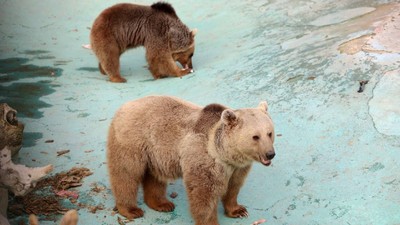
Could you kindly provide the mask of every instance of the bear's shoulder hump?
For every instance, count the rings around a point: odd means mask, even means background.
[[[194,132],[197,133],[202,133],[206,134],[213,126],[216,123],[220,120],[222,112],[228,107],[218,104],[209,104],[202,109],[199,116],[194,128]]]
[[[178,18],[178,17],[174,9],[171,4],[164,2],[158,2],[151,5],[151,8],[158,11],[166,13],[174,17]]]

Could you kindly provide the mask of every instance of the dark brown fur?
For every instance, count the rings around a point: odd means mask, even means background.
[[[172,16],[178,19],[178,17],[174,9],[170,4],[163,2],[159,2],[157,3],[156,3],[152,5],[151,6],[152,9],[158,10],[162,12],[164,12],[171,15]]]
[[[224,106],[219,104],[210,104],[203,108],[197,121],[193,129],[194,129],[194,133],[200,133],[207,134],[212,127],[216,123],[220,120],[222,112],[226,109],[228,108]]]
[[[167,76],[175,76],[179,77],[192,72],[192,58],[194,50],[194,38],[196,30],[190,31],[187,26],[182,23],[176,14],[172,6],[167,3],[158,2],[150,6],[145,6],[125,3],[115,5],[103,11],[95,20],[91,30],[91,46],[99,61],[99,69],[102,74],[107,74],[112,82],[123,82],[127,81],[120,75],[120,56],[128,49],[140,46],[144,46],[146,50],[146,58],[149,65],[149,69],[155,79],[161,78]],[[178,61],[183,67],[181,70],[174,61]]]

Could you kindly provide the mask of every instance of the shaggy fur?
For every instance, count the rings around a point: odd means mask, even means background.
[[[261,102],[257,108],[233,110],[219,104],[212,104],[203,108],[177,98],[162,96],[151,96],[126,103],[117,111],[109,129],[107,148],[107,158],[112,189],[119,213],[130,219],[143,216],[143,212],[136,203],[138,187],[143,185],[145,203],[154,210],[168,212],[173,210],[175,206],[166,196],[166,192],[168,180],[183,177],[190,203],[191,213],[197,225],[213,225],[218,224],[217,213],[217,203],[220,198],[224,206],[226,215],[230,217],[242,217],[248,215],[246,208],[237,203],[237,196],[253,161],[259,161],[268,167],[274,155],[274,129],[272,121],[268,115],[266,102]]]
[[[159,2],[151,6],[147,6],[125,3],[115,5],[103,11],[96,19],[92,27],[90,36],[91,42],[91,46],[99,61],[99,68],[102,74],[107,74],[112,82],[123,82],[127,81],[120,75],[120,64],[119,60],[122,53],[128,49],[140,46],[144,46],[146,50],[146,58],[149,65],[149,69],[155,79],[161,78],[167,76],[183,76],[193,71],[192,58],[194,51],[194,37],[197,31],[196,29],[191,31],[181,22],[172,6],[167,3]],[[176,60],[182,65],[183,69],[181,69],[175,64]]]

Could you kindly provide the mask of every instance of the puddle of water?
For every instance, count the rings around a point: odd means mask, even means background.
[[[51,106],[51,105],[39,99],[43,96],[45,96],[55,92],[55,87],[59,87],[60,85],[51,84],[51,81],[37,81],[39,82],[21,83],[15,83],[11,85],[2,87],[1,85],[0,94],[1,98],[0,99],[1,102],[5,102],[18,111],[18,115],[21,117],[39,118],[43,117],[43,112],[40,111],[41,108],[47,108]]]
[[[53,84],[51,80],[43,80],[42,78],[52,78],[60,76],[62,73],[62,69],[46,66],[40,66],[29,64],[28,65],[29,59],[25,58],[9,58],[0,60],[0,101],[8,103],[11,107],[15,108],[18,112],[19,117],[41,118],[44,114],[39,110],[42,108],[50,107],[51,105],[39,99],[56,91],[55,88],[61,85]],[[27,78],[41,78],[41,79],[35,82],[16,82]],[[44,51],[30,51],[31,54],[42,54]]]
[[[15,81],[27,78],[32,78],[40,76],[41,77],[57,77],[61,75],[63,69],[46,66],[38,66],[30,64],[26,64],[30,61],[26,58],[9,58],[7,59],[0,59],[0,84],[4,82],[8,82]]]

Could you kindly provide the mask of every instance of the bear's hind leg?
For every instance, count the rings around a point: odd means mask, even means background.
[[[128,219],[132,219],[144,216],[144,211],[137,206],[137,194],[140,183],[141,177],[140,173],[134,174],[132,170],[128,170],[125,168],[118,167],[114,167],[110,166],[110,179],[113,193],[116,203],[117,208],[119,213],[124,216]]]
[[[167,183],[165,182],[160,181],[149,172],[147,172],[143,178],[143,182],[144,200],[147,205],[151,208],[157,211],[166,212],[170,212],[174,210],[175,206],[172,202],[167,199],[166,196]]]
[[[102,69],[101,63],[97,64],[100,66],[98,66],[100,71],[102,75],[107,75],[103,68]]]
[[[115,43],[113,44],[111,43],[102,49],[100,54],[96,54],[98,55],[100,72],[108,75],[111,82],[115,82],[120,83],[126,82],[126,79],[121,76],[120,73],[120,57],[121,53],[119,49],[117,44]]]

